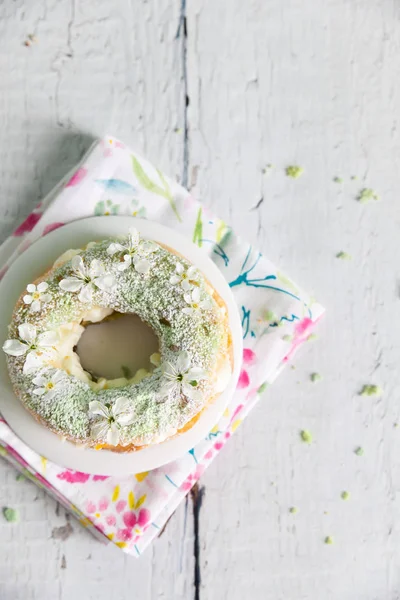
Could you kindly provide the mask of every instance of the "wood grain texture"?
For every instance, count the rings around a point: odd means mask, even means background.
[[[21,525],[0,524],[0,599],[9,600],[96,598],[100,600],[134,597],[146,599],[363,600],[395,600],[400,598],[400,530],[399,521],[400,457],[399,391],[400,283],[398,272],[400,210],[397,196],[400,150],[398,124],[400,57],[400,5],[394,0],[327,0],[305,3],[298,0],[232,0],[228,2],[164,0],[15,2],[0,6],[0,116],[3,134],[0,149],[1,233],[3,237],[69,169],[95,137],[109,131],[133,144],[169,173],[186,181],[195,194],[326,304],[328,312],[317,341],[310,344],[268,392],[201,480],[202,503],[193,496],[179,508],[160,539],[137,562],[111,547],[102,547],[70,520],[73,531],[64,542],[66,517],[51,499],[28,482],[16,482],[13,469],[0,463],[0,501],[21,509]],[[361,206],[355,199],[364,186],[378,191],[382,200]],[[378,383],[385,389],[382,398],[358,396],[363,383]],[[299,163],[306,171],[297,181],[285,176],[285,166]],[[314,440],[310,446],[300,442],[299,430],[311,430]],[[22,46],[29,32],[38,36],[37,45]],[[308,379],[311,371],[322,373],[323,381],[313,384]],[[352,262],[335,258],[339,250],[352,254]],[[364,457],[353,454],[356,446],[364,447]],[[352,494],[346,502],[339,497],[344,489]],[[334,537],[333,546],[323,544],[327,535]],[[298,514],[288,513],[291,506],[298,506]],[[275,167],[262,173],[269,162]]]
[[[398,202],[399,142],[398,125],[400,49],[400,6],[394,1],[349,2],[340,0],[306,3],[296,0],[279,0],[219,3],[206,0],[188,5],[189,172],[197,170],[196,193],[296,279],[312,291],[329,309],[320,331],[320,340],[310,345],[295,362],[298,369],[283,374],[202,479],[205,490],[201,519],[201,597],[209,599],[249,597],[266,600],[300,600],[334,599],[393,600],[400,597],[399,552],[399,430],[392,426],[398,420],[399,358],[399,288],[398,271],[400,207]],[[364,186],[376,189],[383,200],[362,206],[354,199]],[[362,384],[371,382],[381,384],[385,392],[381,399],[357,396]],[[304,175],[296,181],[285,176],[285,166],[298,164],[305,169]],[[300,441],[299,430],[310,429],[315,441],[309,446]],[[323,381],[312,384],[308,377],[313,370],[323,374]],[[348,263],[334,257],[341,250],[353,255]],[[353,453],[359,444],[366,450],[362,458]],[[261,172],[267,163],[275,165],[268,175]],[[331,547],[323,543],[328,534],[335,540]],[[346,502],[340,496],[344,489],[352,494]],[[289,514],[289,507],[298,506],[298,514]],[[336,175],[344,179],[342,185],[332,181]]]

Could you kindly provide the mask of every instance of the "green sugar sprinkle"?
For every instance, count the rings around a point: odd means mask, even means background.
[[[307,341],[313,341],[317,339],[318,338],[317,334],[313,333],[311,334],[307,337]]]
[[[313,440],[312,435],[308,430],[302,430],[300,433],[301,440],[306,443],[310,444]]]
[[[300,177],[304,172],[304,169],[301,167],[293,165],[286,167],[285,171],[287,176],[295,179]]]
[[[399,426],[398,422],[395,422],[393,425],[394,428],[398,428]]]
[[[345,252],[341,251],[336,254],[336,258],[343,260],[352,260],[352,256]]]
[[[19,521],[19,514],[18,510],[8,507],[4,507],[3,510],[3,515],[6,521],[8,522],[15,523]]]
[[[291,342],[293,338],[293,336],[287,334],[282,337],[282,340],[287,342]]]
[[[315,383],[322,380],[322,376],[318,373],[312,373],[310,376],[310,380]]]
[[[276,322],[277,320],[277,315],[271,310],[267,309],[263,311],[261,316],[264,321],[272,322]]]
[[[289,513],[294,514],[296,514],[298,512],[298,508],[296,507],[290,507],[289,512]]]
[[[364,451],[362,447],[357,447],[354,452],[357,456],[362,456],[364,455]]]
[[[380,397],[383,393],[383,390],[379,386],[371,384],[365,384],[359,393],[360,396],[376,396]]]
[[[352,181],[354,181],[358,179],[359,178],[355,175],[352,175],[351,178]]]
[[[348,500],[350,496],[350,493],[347,491],[343,491],[341,494],[341,498],[344,500]]]
[[[333,180],[335,183],[339,183],[339,184],[343,183],[343,179],[341,177],[335,176],[333,179]]]
[[[366,203],[372,200],[379,200],[380,198],[379,196],[373,189],[369,188],[363,188],[359,193],[358,197],[357,195],[357,200],[361,203]]]
[[[332,545],[333,543],[333,538],[330,536],[326,536],[324,540],[324,543],[328,545]]]
[[[268,382],[264,382],[264,383],[260,385],[261,386],[257,389],[257,393],[259,394],[262,394],[267,388],[268,386]]]
[[[21,474],[23,473],[18,473],[16,476],[16,481],[18,482],[26,479],[25,475]]]

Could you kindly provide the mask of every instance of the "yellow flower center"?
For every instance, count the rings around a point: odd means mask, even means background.
[[[40,293],[36,291],[36,292],[33,293],[32,296],[34,300],[36,300],[40,299]]]
[[[193,303],[192,306],[193,309],[198,309],[199,307],[200,306],[196,303]]]
[[[187,279],[187,274],[185,273],[184,272],[181,276],[182,279]]]
[[[105,216],[109,216],[110,214],[109,210],[108,212],[107,210],[104,214]]]
[[[50,381],[48,383],[47,381],[46,387],[49,391],[50,390],[54,388],[54,384]]]

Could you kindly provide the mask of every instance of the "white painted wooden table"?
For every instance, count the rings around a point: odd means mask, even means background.
[[[396,0],[218,0],[133,0],[35,0],[9,0],[0,4],[0,190],[3,239],[81,156],[93,137],[109,131],[141,149],[148,157],[189,186],[203,200],[321,300],[329,310],[316,342],[309,344],[296,360],[297,368],[282,375],[201,480],[202,504],[191,499],[179,508],[162,535],[139,561],[125,556],[117,548],[99,545],[44,494],[26,481],[16,482],[14,469],[0,462],[0,503],[19,508],[23,522],[17,525],[0,522],[0,600],[157,599],[248,600],[394,600],[400,598],[400,465],[399,390],[400,376],[399,207],[400,5]],[[375,188],[383,200],[362,206],[354,200],[362,187]],[[384,387],[381,399],[358,397],[361,385],[372,382]],[[306,171],[298,181],[285,177],[284,167],[299,163]],[[299,440],[299,429],[311,430],[315,440],[309,447]],[[312,370],[323,374],[323,381],[313,385],[308,379]],[[349,263],[334,258],[341,249],[354,257]],[[28,34],[35,34],[38,42],[23,46]],[[268,176],[261,171],[269,163],[275,166]],[[352,494],[346,502],[339,497],[344,489]],[[354,455],[356,446],[364,447],[364,457]],[[334,538],[334,545],[323,544],[327,534]],[[298,506],[298,514],[289,514],[289,506]],[[333,183],[334,176],[343,177],[343,184]]]

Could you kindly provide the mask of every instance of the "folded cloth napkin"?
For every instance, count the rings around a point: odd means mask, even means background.
[[[110,540],[129,554],[138,556],[157,535],[172,513],[253,407],[267,387],[290,359],[297,347],[309,338],[313,327],[323,313],[323,308],[302,291],[254,248],[236,235],[226,223],[216,217],[178,184],[116,139],[108,136],[95,144],[72,174],[66,177],[0,248],[0,277],[12,262],[37,239],[68,222],[95,215],[132,215],[157,221],[188,236],[212,258],[227,280],[234,294],[242,320],[244,345],[242,370],[236,392],[223,416],[206,437],[180,459],[149,472],[139,473],[124,478],[96,476],[59,467],[33,451],[17,438],[4,420],[0,419],[0,453],[37,484],[43,487],[76,516],[82,524],[103,540]]]

